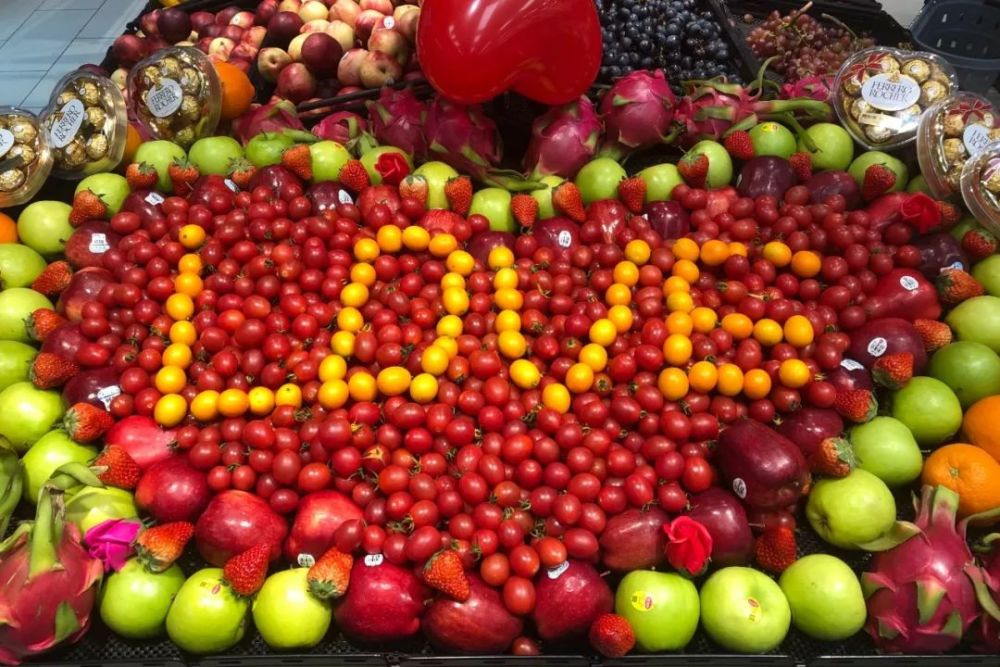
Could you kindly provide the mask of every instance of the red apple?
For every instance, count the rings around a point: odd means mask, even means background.
[[[158,522],[165,523],[176,521],[192,521],[199,515],[209,502],[210,492],[204,473],[191,467],[185,457],[174,457],[152,465],[141,478],[135,492],[135,499],[137,507]]]
[[[293,63],[282,69],[278,76],[277,85],[277,91],[279,95],[295,103],[302,102],[315,94],[317,82],[315,77],[303,63]]]
[[[163,10],[158,8],[142,15],[140,19],[140,27],[143,34],[147,36],[159,34],[158,19]]]
[[[76,354],[80,347],[90,341],[81,333],[79,323],[66,323],[50,333],[42,345],[39,351],[55,354],[61,358],[74,361]]]
[[[106,269],[97,267],[89,267],[74,273],[69,284],[60,296],[57,305],[57,310],[72,321],[78,321],[82,319],[81,309],[85,303],[96,300],[104,286],[115,283],[113,274]]]
[[[161,11],[157,20],[157,25],[159,33],[164,39],[171,43],[175,43],[187,39],[192,31],[192,17],[185,11],[177,7],[171,7]]]
[[[204,11],[197,11],[190,14],[192,28],[195,32],[200,34],[206,27],[215,23],[215,17],[212,13]]]
[[[369,50],[375,52],[380,52],[395,58],[401,65],[405,65],[408,60],[410,51],[408,42],[401,32],[394,29],[387,29],[379,26],[372,32],[367,44]]]
[[[235,41],[227,37],[216,37],[210,42],[208,53],[210,56],[214,56],[224,61],[227,60],[233,49],[236,45]]]
[[[255,12],[255,24],[258,26],[266,26],[270,20],[277,12],[278,3],[277,0],[262,0],[258,5]]]
[[[468,574],[470,597],[463,603],[445,596],[439,596],[428,608],[423,618],[422,629],[433,646],[445,651],[466,654],[503,654],[523,629],[523,621],[508,611],[498,590],[488,585],[477,574]]]
[[[104,443],[117,445],[126,450],[140,468],[145,470],[157,463],[174,457],[176,441],[174,429],[162,429],[151,417],[133,415],[116,422],[104,436]]]
[[[663,525],[670,520],[666,513],[652,506],[649,510],[629,509],[608,519],[600,539],[604,564],[613,571],[626,572],[638,569],[651,569],[665,562],[664,550],[666,543],[666,536],[663,530]]]
[[[252,494],[236,490],[228,490],[212,498],[196,523],[195,538],[199,552],[205,560],[219,568],[232,556],[243,552],[258,543],[265,542],[272,545],[271,554],[272,561],[280,556],[282,543],[288,530],[287,522],[272,510],[267,502]]]
[[[336,0],[331,8],[329,16],[330,20],[338,19],[346,23],[353,29],[355,26],[357,18],[361,12],[361,8],[355,0]]]
[[[234,16],[241,11],[239,7],[235,6],[228,6],[220,10],[216,15],[216,23],[220,25],[228,25]]]
[[[591,564],[576,560],[570,560],[563,565],[541,573],[536,582],[536,605],[533,616],[540,638],[547,641],[559,640],[585,636],[594,620],[600,615],[611,611],[613,607],[613,594],[608,584]]]
[[[86,222],[75,229],[73,233],[67,241],[65,252],[67,259],[75,269],[102,265],[102,256],[121,239],[120,235],[111,230],[110,224],[97,220]]]
[[[239,11],[230,19],[229,24],[245,30],[251,28],[255,22],[255,13],[248,11]]]
[[[297,14],[290,12],[277,12],[268,24],[267,31],[270,38],[276,45],[285,46],[300,32],[303,22]]]
[[[322,19],[315,19],[304,23],[300,31],[300,35],[315,32],[324,32],[329,27],[330,22],[324,18]]]
[[[335,20],[330,22],[324,32],[332,37],[341,45],[342,49],[345,53],[354,47],[355,37],[354,29],[344,21],[340,20]]]
[[[300,502],[284,548],[286,559],[292,563],[298,563],[301,556],[311,556],[316,560],[334,544],[334,534],[341,524],[348,520],[363,518],[363,512],[350,498],[336,491],[331,490],[308,494]]]
[[[258,49],[260,48],[267,34],[267,29],[263,26],[253,26],[244,32],[241,40],[241,44],[246,44]]]
[[[347,51],[343,56],[338,64],[337,77],[340,82],[345,86],[361,86],[361,67],[368,53],[366,49],[354,48]]]
[[[357,17],[354,24],[355,30],[358,36],[362,41],[366,41],[377,26],[381,24],[385,17],[383,13],[373,10],[363,10]]]
[[[82,402],[107,410],[111,400],[122,392],[118,383],[119,379],[119,372],[110,365],[83,370],[72,377],[63,387],[62,394],[67,406]]]
[[[367,10],[371,10],[379,12],[385,15],[390,15],[393,11],[393,2],[390,0],[360,0],[359,4],[362,11]]]
[[[240,43],[244,34],[245,30],[241,27],[233,25],[227,25],[222,28],[221,36],[230,39],[235,43]]]
[[[265,80],[271,82],[276,82],[281,71],[292,63],[292,58],[285,50],[275,47],[265,47],[258,52],[257,65],[258,71]]]
[[[412,571],[389,563],[380,555],[370,555],[356,560],[352,569],[347,593],[335,610],[335,618],[338,628],[350,639],[362,642],[394,642],[414,635],[420,630],[420,621],[425,609],[425,602],[429,592]]]
[[[149,196],[155,191],[149,190],[138,190],[130,193],[125,199],[121,210],[134,213],[139,216],[141,225],[145,228],[152,224],[157,224],[160,220],[165,220],[166,216],[162,211],[161,204],[157,202],[162,198],[158,194],[154,197]]]
[[[714,487],[692,496],[688,516],[705,526],[712,538],[712,546],[711,559],[714,566],[722,567],[747,565],[752,554],[754,543],[752,534],[744,507],[735,495],[720,487]]]
[[[229,62],[232,63],[237,60],[245,60],[248,64],[252,61],[255,60],[258,53],[258,49],[252,45],[241,42],[234,47],[229,56]]]
[[[200,39],[205,38],[214,38],[220,36],[222,32],[223,26],[213,23],[206,26],[198,33]]]
[[[373,51],[368,51],[361,65],[360,72],[361,85],[367,88],[379,88],[399,80],[402,75],[402,67],[396,59],[384,53]]]
[[[392,14],[396,24],[396,29],[400,31],[410,44],[415,44],[417,28],[420,16],[420,8],[414,5],[398,5]]]
[[[148,55],[147,45],[144,40],[133,34],[124,34],[116,38],[112,46],[112,54],[121,66],[130,67]]]
[[[330,76],[335,74],[340,60],[343,55],[343,50],[340,44],[330,35],[321,32],[308,35],[302,44],[301,61],[315,74],[322,77]]]

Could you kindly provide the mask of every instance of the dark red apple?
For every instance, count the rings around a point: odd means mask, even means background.
[[[532,235],[536,237],[540,246],[552,248],[556,254],[564,258],[568,257],[571,248],[576,247],[580,242],[580,227],[572,220],[562,217],[556,217],[536,222],[532,229]]]
[[[63,388],[62,395],[68,406],[81,402],[88,403],[103,409],[109,409],[111,400],[122,392],[118,383],[120,374],[111,365],[83,370],[70,379]]]
[[[687,515],[705,526],[712,538],[712,546],[711,561],[714,566],[722,567],[747,565],[753,552],[754,540],[744,507],[732,493],[719,487],[713,487],[692,497]]]
[[[288,527],[285,519],[273,511],[268,503],[255,495],[237,490],[229,490],[213,497],[195,524],[195,538],[198,551],[207,562],[221,568],[230,557],[245,551],[258,543],[265,542],[272,545],[271,552],[272,561],[281,555],[281,545],[287,533]]]
[[[98,267],[88,267],[74,273],[67,287],[61,294],[57,304],[57,311],[63,314],[71,321],[77,322],[82,319],[81,309],[85,303],[96,300],[104,286],[116,282],[112,273],[106,269]]]
[[[282,69],[278,75],[277,84],[277,90],[279,95],[296,103],[301,103],[315,94],[317,86],[317,79],[305,64],[297,62],[293,62]]]
[[[608,519],[600,540],[603,563],[613,571],[626,572],[638,569],[650,569],[665,562],[664,550],[666,543],[666,536],[662,527],[670,518],[661,510],[652,506],[649,510],[629,509]]]
[[[365,188],[359,196],[356,203],[361,212],[363,217],[367,218],[376,204],[383,204],[394,214],[399,211],[401,204],[401,200],[397,188],[385,185],[376,186]]]
[[[585,636],[596,617],[613,609],[613,595],[610,587],[593,565],[580,560],[570,560],[560,566],[540,573],[536,582],[536,605],[533,616],[539,636],[542,640],[553,641]]]
[[[921,251],[921,263],[918,268],[928,280],[933,281],[946,269],[957,268],[968,270],[970,265],[968,257],[958,241],[951,234],[943,232],[928,234],[916,236],[911,242]]]
[[[847,210],[855,209],[861,206],[862,201],[859,187],[856,181],[849,173],[842,171],[825,171],[813,175],[805,185],[809,191],[810,197],[810,203],[824,203],[828,197],[837,194],[843,195],[847,203]]]
[[[441,650],[465,654],[503,654],[516,637],[522,633],[523,621],[508,611],[498,590],[488,585],[477,574],[468,574],[470,597],[466,602],[460,602],[445,596],[439,596],[428,608],[423,618],[422,628],[430,643]]]
[[[134,34],[126,33],[116,38],[112,45],[112,55],[122,67],[131,67],[148,55],[148,47],[145,41]]]
[[[140,467],[145,470],[158,463],[174,456],[176,443],[174,429],[162,429],[152,418],[139,415],[133,415],[117,421],[104,436],[105,443],[123,447]]]
[[[86,222],[75,229],[73,233],[67,241],[65,251],[67,259],[75,269],[102,265],[102,255],[117,244],[121,238],[119,234],[112,231],[110,225],[106,222],[93,220]]]
[[[908,352],[913,354],[915,374],[920,374],[927,363],[927,356],[922,339],[909,320],[899,318],[880,318],[869,321],[861,327],[851,332],[851,344],[847,351],[847,356],[870,369],[878,358],[886,354]]]
[[[942,308],[935,285],[931,282],[919,270],[906,268],[896,268],[880,278],[869,296],[873,298],[883,298],[887,306],[879,313],[884,317],[897,317],[908,320],[923,319],[938,320],[941,314]]]
[[[475,235],[469,241],[467,245],[467,250],[473,257],[481,262],[484,266],[488,266],[488,258],[491,251],[498,246],[504,246],[513,251],[516,238],[511,232],[487,231]]]
[[[197,11],[192,13],[190,17],[191,19],[192,29],[200,35],[204,28],[215,23],[215,16],[211,12],[203,11]]]
[[[664,240],[681,238],[690,232],[690,221],[688,211],[678,202],[674,201],[653,202],[645,208],[645,214],[653,231],[657,232]]]
[[[223,8],[217,13],[215,19],[217,24],[222,25],[228,25],[231,21],[233,17],[241,11],[242,11],[240,7],[235,5],[231,5]]]
[[[256,171],[249,184],[249,189],[252,190],[261,185],[264,185],[276,193],[280,192],[286,185],[290,186],[292,184],[301,185],[299,179],[284,167],[279,165],[272,165]]]
[[[425,610],[425,602],[430,592],[411,570],[391,564],[380,555],[368,555],[355,561],[351,573],[348,591],[334,611],[337,627],[351,640],[368,643],[398,641],[414,635],[419,631],[421,618]]]
[[[144,35],[149,36],[159,34],[158,23],[158,19],[163,10],[161,9],[155,9],[140,16],[140,27]]]
[[[255,12],[255,24],[261,26],[266,26],[274,15],[276,14],[278,4],[277,0],[262,0],[258,5]]]
[[[334,545],[334,534],[341,524],[348,520],[363,518],[363,512],[350,498],[336,491],[330,490],[310,494],[301,499],[284,548],[286,559],[292,563],[300,563],[300,556],[309,556],[317,560]]]
[[[874,386],[868,369],[860,363],[852,359],[844,359],[838,367],[827,373],[827,380],[839,391],[848,391],[857,389],[868,390],[873,390]]]
[[[189,13],[177,7],[171,7],[161,11],[157,21],[157,25],[160,35],[166,40],[171,43],[176,43],[182,41],[187,40],[192,30],[192,19]]]
[[[620,231],[626,228],[627,222],[630,216],[626,207],[619,201],[615,199],[593,201],[587,209],[587,220],[595,222],[600,229],[602,238],[605,243],[614,243]]]
[[[41,346],[40,351],[56,354],[61,358],[74,361],[78,349],[90,341],[81,332],[78,323],[68,323],[58,328],[49,335]]]
[[[844,421],[835,410],[808,407],[804,407],[782,418],[782,422],[777,427],[778,432],[796,444],[807,459],[816,452],[822,442],[827,438],[840,436],[844,429]]]
[[[798,447],[787,438],[757,420],[743,419],[723,430],[718,440],[715,460],[726,483],[747,506],[764,509],[774,509],[786,507],[795,503],[809,486],[811,478],[807,462]]]
[[[193,521],[205,508],[209,501],[210,493],[205,474],[191,467],[185,457],[172,457],[151,466],[143,475],[135,491],[135,499],[137,507],[158,522],[165,523],[176,521]]]
[[[325,181],[311,185],[305,194],[313,204],[313,212],[317,214],[327,210],[333,210],[342,203],[341,196],[351,196],[340,184],[335,181]]]
[[[134,213],[139,216],[141,225],[146,229],[149,225],[166,219],[165,215],[162,211],[161,205],[163,197],[151,190],[139,190],[131,193],[127,196],[121,210]]]
[[[780,157],[772,156],[760,156],[747,161],[740,171],[736,185],[737,189],[742,196],[754,198],[764,195],[768,195],[780,200],[786,191],[794,185],[796,181],[795,173],[788,161]]]
[[[293,38],[298,35],[303,24],[302,20],[296,13],[290,12],[277,12],[268,23],[267,27],[268,31],[268,38],[273,41],[275,46],[286,47]]]
[[[340,59],[343,55],[343,47],[331,36],[322,32],[313,32],[303,41],[301,49],[301,60],[313,73],[320,77],[327,77],[336,74]]]

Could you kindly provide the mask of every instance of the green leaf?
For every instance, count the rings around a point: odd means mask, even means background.
[[[59,604],[55,617],[55,634],[53,638],[54,644],[58,644],[80,630],[80,625],[75,612],[72,607],[68,602],[64,601]]]
[[[935,579],[931,579],[926,581],[916,581],[917,595],[918,617],[919,624],[928,624],[937,612],[941,602],[946,594],[946,589]]]

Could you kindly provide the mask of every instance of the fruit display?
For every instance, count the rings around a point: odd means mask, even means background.
[[[0,205],[5,207],[14,206],[30,200],[43,185],[52,168],[52,157],[47,133],[41,131],[36,117],[28,111],[10,107],[0,107],[0,157],[3,161],[0,165]]]
[[[0,112],[0,161],[28,179],[25,150],[55,166],[0,214],[0,579],[0,661],[112,662],[126,655],[189,661],[287,652],[322,659],[334,653],[481,656],[575,655],[594,664],[635,654],[764,654],[805,664],[822,655],[996,653],[1000,623],[1000,241],[992,106],[956,89],[951,66],[932,56],[877,47],[846,58],[831,102],[802,77],[782,99],[763,72],[747,84],[726,78],[718,32],[701,2],[526,2],[503,60],[493,34],[458,29],[498,25],[498,3],[264,0],[204,11],[153,9],[111,49],[122,69],[107,77],[89,65],[61,79],[41,120],[15,109]],[[579,89],[595,60],[564,79],[565,57],[530,50],[543,20],[564,19],[552,42],[605,29],[605,88]],[[514,141],[496,102],[466,104],[488,89],[531,100],[527,142]],[[474,48],[468,63],[497,62],[478,82],[466,69],[442,75],[447,48]],[[396,64],[387,78],[353,81],[350,68],[387,57]],[[327,94],[346,93],[351,108],[331,107]]]

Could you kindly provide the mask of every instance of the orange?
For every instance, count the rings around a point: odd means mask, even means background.
[[[968,516],[1000,507],[1000,463],[982,449],[973,445],[964,443],[955,443],[938,448],[925,461],[922,477],[923,484],[944,486],[959,494],[959,516]]]
[[[0,213],[0,243],[17,243],[18,241],[16,221],[5,214]]]
[[[247,74],[235,66],[225,62],[216,62],[215,66],[220,82],[222,91],[221,112],[221,118],[225,120],[234,120],[249,110],[255,95],[255,89]]]
[[[1000,463],[1000,408],[1000,395],[995,395],[980,400],[972,405],[965,413],[962,430],[969,442],[983,449]]]
[[[134,156],[139,147],[143,142],[142,136],[137,128],[133,123],[129,123],[127,127],[126,136],[126,142],[122,160],[120,164],[123,169],[134,160]]]

